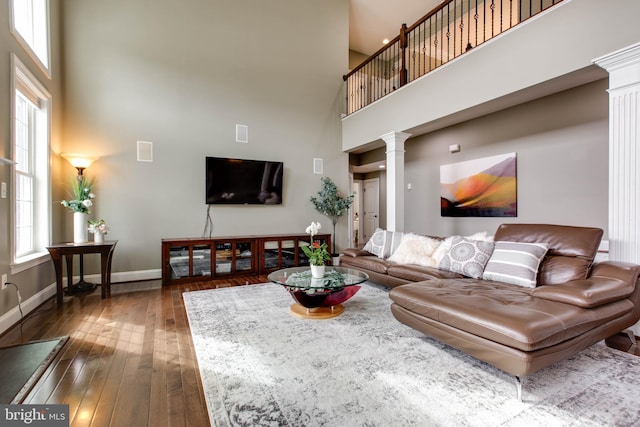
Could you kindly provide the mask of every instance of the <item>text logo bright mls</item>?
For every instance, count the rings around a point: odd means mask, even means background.
[[[58,427],[69,427],[69,405],[64,404],[60,405],[25,405],[13,404],[9,405],[3,404],[0,407],[0,425],[9,427],[14,426]]]

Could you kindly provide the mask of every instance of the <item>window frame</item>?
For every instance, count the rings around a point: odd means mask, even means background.
[[[11,144],[12,160],[16,162],[16,102],[17,92],[21,92],[28,100],[31,95],[38,98],[38,110],[35,114],[35,131],[41,142],[36,144],[29,160],[35,162],[34,169],[35,184],[32,197],[34,203],[33,214],[34,218],[33,225],[35,233],[33,237],[34,251],[21,257],[16,257],[16,193],[15,189],[17,177],[16,165],[12,164],[11,179],[10,236],[11,274],[15,274],[50,260],[46,247],[51,243],[52,235],[52,200],[51,167],[52,97],[48,91],[20,60],[16,55],[11,53],[11,118],[10,122],[11,132]],[[31,93],[24,94],[23,87]]]
[[[14,13],[14,2],[23,0],[9,0],[9,9],[10,31],[31,58],[45,74],[48,79],[52,79],[51,68],[51,55],[50,14],[50,0],[42,0],[44,3],[45,14],[44,18],[46,27],[44,31],[46,38],[45,44],[46,46],[46,66],[34,48],[23,36],[16,27]]]

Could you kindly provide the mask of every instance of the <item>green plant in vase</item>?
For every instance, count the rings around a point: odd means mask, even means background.
[[[71,193],[74,199],[61,201],[62,205],[74,212],[83,213],[89,213],[90,209],[89,208],[93,206],[93,200],[96,196],[92,193],[93,181],[83,176],[79,176],[72,179],[71,188]]]
[[[327,261],[331,259],[327,249],[327,244],[318,242],[313,240],[313,238],[318,232],[322,226],[317,222],[312,222],[310,226],[307,227],[305,231],[310,234],[311,239],[311,243],[307,246],[302,246],[302,250],[308,258],[311,265],[318,266],[322,266]]]
[[[332,255],[337,256],[335,249],[335,243],[336,225],[340,217],[347,213],[354,199],[355,193],[345,196],[339,192],[335,183],[329,177],[322,177],[323,188],[317,193],[317,197],[313,196],[309,198],[316,210],[325,215],[331,220],[333,226],[332,243]]]

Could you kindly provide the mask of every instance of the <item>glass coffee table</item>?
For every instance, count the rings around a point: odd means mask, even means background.
[[[340,267],[326,267],[324,278],[312,278],[310,268],[306,267],[296,267],[279,270],[267,275],[270,281],[281,285],[287,290],[296,302],[290,307],[291,313],[299,317],[314,319],[326,319],[338,316],[344,311],[343,303],[357,293],[360,288],[359,284],[363,283],[369,278],[366,273],[352,269]]]

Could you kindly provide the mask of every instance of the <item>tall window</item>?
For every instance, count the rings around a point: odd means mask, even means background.
[[[49,75],[49,13],[48,8],[49,4],[49,0],[11,0],[12,10],[12,31],[18,40],[45,70]]]
[[[46,254],[46,248],[50,239],[50,181],[49,177],[50,113],[50,96],[46,90],[16,57],[12,54],[14,92],[13,97],[13,140],[14,164],[13,219],[13,267],[26,263],[25,269],[30,262]]]

